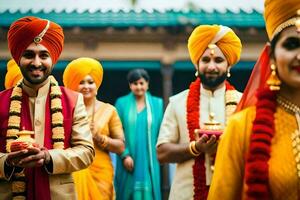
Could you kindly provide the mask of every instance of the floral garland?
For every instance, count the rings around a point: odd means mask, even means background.
[[[200,128],[200,109],[199,111],[200,103],[200,87],[201,83],[200,78],[195,79],[197,80],[190,84],[189,91],[187,99],[187,126],[188,128],[190,141],[195,141],[194,130]],[[194,187],[194,199],[207,199],[208,189],[206,185],[205,164],[204,166],[205,158],[204,154],[199,155],[201,156],[196,157],[193,167]],[[235,93],[235,88],[226,81],[225,83],[226,89],[225,96],[226,116],[226,120],[233,113],[236,107],[238,99]]]
[[[249,151],[246,162],[245,169],[245,181],[249,189],[246,192],[246,199],[266,199],[266,200],[271,198],[269,188],[269,169],[268,162],[270,158],[271,146],[271,141],[274,135],[275,130],[274,123],[274,114],[276,111],[277,102],[276,104],[277,93],[276,91],[272,91],[268,88],[264,88],[259,90],[257,94],[256,113],[255,119],[253,123],[252,132],[250,139]]]
[[[53,148],[56,149],[64,149],[64,137],[63,118],[62,109],[61,94],[62,96],[61,90],[57,82],[53,76],[50,76],[50,89],[51,111],[51,120]],[[16,139],[19,131],[20,131],[21,117],[22,89],[22,80],[14,87],[10,98],[11,102],[10,103],[8,125],[6,139],[6,149],[8,153],[10,144],[10,143]],[[17,200],[22,199],[26,199],[26,188],[25,175],[23,171],[19,173],[14,173],[14,176],[12,178],[12,187],[13,199]]]

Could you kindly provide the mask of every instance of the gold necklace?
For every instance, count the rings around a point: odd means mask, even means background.
[[[278,94],[277,100],[276,100],[279,105],[285,109],[283,110],[285,110],[290,113],[292,114],[299,113],[300,113],[300,107],[297,105],[293,103],[287,99],[279,95]]]
[[[287,112],[291,114],[295,115],[297,124],[298,125],[298,129],[295,130],[291,135],[292,144],[293,152],[295,157],[297,173],[298,178],[300,178],[300,115],[299,117],[300,111],[300,107],[283,97],[279,95],[278,95],[277,99],[277,103]]]

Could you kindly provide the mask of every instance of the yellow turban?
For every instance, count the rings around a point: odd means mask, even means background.
[[[297,10],[300,9],[300,1],[298,0],[265,0],[265,7],[264,16],[266,24],[266,28],[269,39],[272,40],[273,37],[280,32],[285,28],[290,25],[294,25],[296,20]]]
[[[191,60],[195,66],[197,66],[200,58],[204,52],[207,48],[209,44],[214,43],[219,47],[225,56],[230,66],[234,65],[240,58],[241,51],[242,45],[240,40],[236,34],[232,30],[227,27],[218,25],[200,25],[194,29],[188,40],[188,48]],[[223,32],[224,29],[227,32]],[[217,38],[220,37],[222,38]]]
[[[23,77],[19,67],[16,63],[14,59],[11,59],[7,64],[7,72],[5,78],[5,88],[8,89],[15,86]]]
[[[97,89],[99,88],[102,82],[103,76],[103,69],[101,64],[97,60],[90,58],[83,57],[74,60],[68,64],[64,72],[63,77],[63,82],[66,87],[72,90],[77,91],[78,87],[80,83],[84,78],[85,76],[90,75],[93,79],[97,87]]]

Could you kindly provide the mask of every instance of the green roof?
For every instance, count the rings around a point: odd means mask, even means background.
[[[133,61],[135,60],[127,61],[118,61],[106,60],[102,60],[100,61],[105,71],[106,70],[128,70],[136,68],[143,68],[149,70],[160,70],[162,66],[162,63],[158,60],[153,60]],[[180,60],[172,64],[172,67],[176,70],[183,70],[192,71],[194,70],[194,66],[191,61],[187,60]],[[256,62],[250,61],[239,61],[233,68],[233,70],[237,70],[238,71],[242,70],[251,71],[255,63]],[[55,70],[64,70],[67,65],[68,65],[70,61],[66,60],[59,60],[55,65]],[[2,70],[6,71],[6,66],[8,61],[3,59],[0,59],[0,73]]]
[[[92,13],[87,11],[80,13],[76,11],[70,12],[63,11],[59,12],[52,11],[48,12],[41,11],[37,12],[29,11],[24,13],[19,11],[12,13],[7,10],[0,13],[0,27],[7,27],[15,20],[24,16],[35,16],[48,19],[57,23],[64,27],[72,27],[76,26],[81,27],[101,28],[110,27],[118,28],[139,27],[181,27],[190,25],[195,26],[201,24],[220,24],[232,27],[236,27],[245,28],[249,27],[264,28],[264,22],[262,14],[255,10],[249,13],[242,10],[238,12],[233,12],[229,10],[222,12],[217,11],[209,12],[203,10],[186,12],[182,11],[169,10],[162,12],[155,10],[152,13],[144,10],[140,12],[132,11],[126,12],[121,10],[117,12],[109,11],[105,12],[97,11]]]

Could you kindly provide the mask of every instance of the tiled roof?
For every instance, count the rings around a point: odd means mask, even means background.
[[[145,10],[137,11],[132,10],[127,12],[120,10],[116,12],[111,10],[103,12],[99,10],[95,12],[86,11],[82,12],[75,11],[69,12],[66,10],[58,11],[48,11],[42,10],[38,12],[31,10],[25,12],[18,10],[12,13],[10,10],[0,11],[0,26],[8,27],[14,20],[24,16],[35,16],[48,19],[56,22],[65,27],[72,27],[76,26],[81,27],[113,27],[117,28],[136,27],[178,27],[190,25],[193,26],[201,24],[220,24],[232,27],[251,27],[264,28],[264,21],[262,15],[259,11],[253,10],[250,13],[240,9],[238,12],[233,12],[229,10],[222,12],[215,10],[209,12],[204,10],[192,11],[185,11],[169,10],[161,11],[155,10],[151,12]]]
[[[111,10],[117,12],[121,10],[126,11],[132,10],[139,11],[144,10],[149,11],[158,10],[161,12],[168,10],[184,11],[193,10],[199,10],[201,9],[207,12],[211,12],[214,10],[221,12],[226,12],[227,9],[233,12],[238,12],[241,10],[248,12],[255,10],[262,12],[263,8],[264,0],[135,0],[135,5],[132,5],[132,0],[0,0],[0,12],[8,11],[13,12],[19,11],[23,13],[27,12],[30,10],[35,13],[39,12],[43,12],[47,13],[52,11],[59,12],[65,11],[69,13],[76,11],[80,13],[87,11],[92,13],[100,10],[104,12]]]

